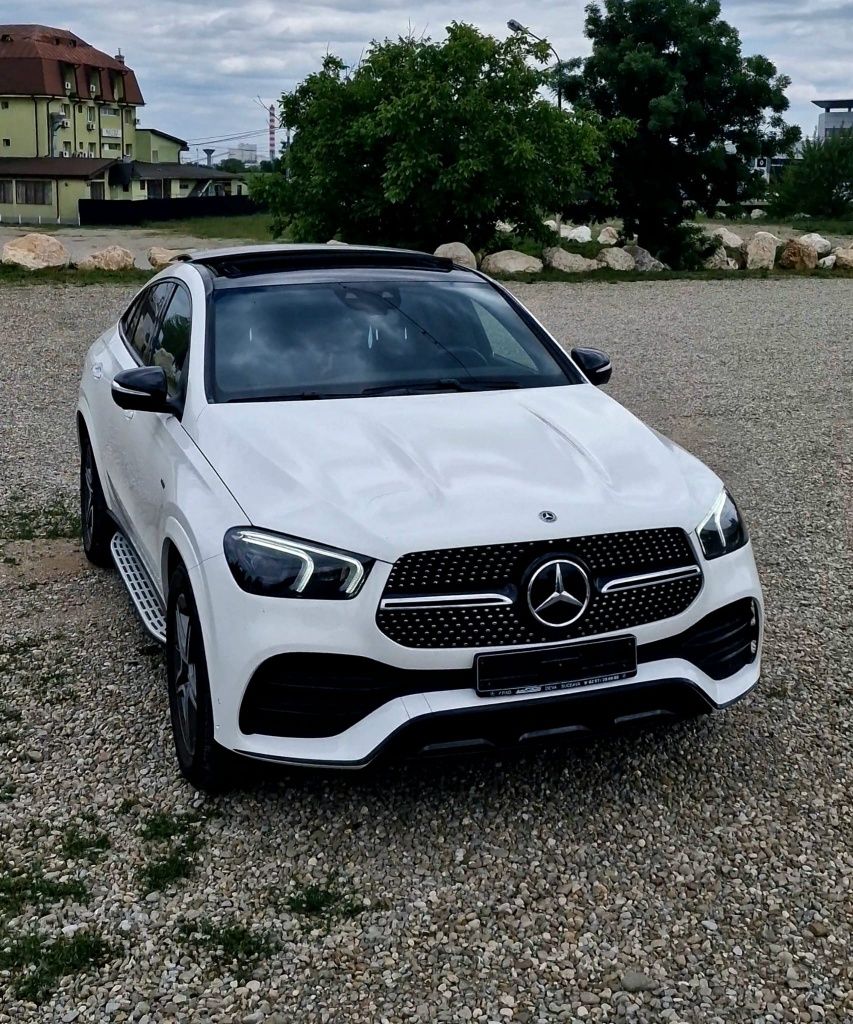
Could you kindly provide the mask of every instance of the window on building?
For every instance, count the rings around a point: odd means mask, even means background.
[[[147,188],[147,183],[145,180],[141,180],[140,179],[139,184],[141,190],[146,190]]]
[[[72,147],[70,140],[64,140],[63,143],[63,153],[70,156]]]
[[[120,116],[120,112],[118,108],[111,106],[107,106],[103,108],[103,114],[106,116]]]
[[[129,124],[133,121],[133,108],[126,108],[124,112],[124,118],[125,122]]]
[[[71,114],[71,106],[67,103],[63,103],[61,106],[61,111],[64,118],[69,118]]]
[[[4,148],[8,148],[11,147],[11,139],[9,138],[3,138],[2,143]]]
[[[82,140],[78,141],[78,149],[81,151],[85,150],[84,149],[84,143]]]
[[[105,200],[105,186],[103,181],[92,181],[90,184],[90,198],[94,200]]]
[[[83,109],[83,108],[82,104],[78,103],[76,109],[78,114],[82,113]]]
[[[96,143],[92,142],[88,142],[88,154],[91,156],[97,156],[96,149]]]
[[[13,200],[13,183],[11,179],[0,179],[0,203],[12,204]]]
[[[157,162],[159,158],[159,152],[157,149],[153,149],[152,152],[152,162]]]
[[[16,183],[16,203],[27,205],[50,205],[53,197],[53,182],[33,180],[29,181],[19,180]]]
[[[2,100],[4,101],[0,101],[0,109],[9,109],[9,101],[7,100]]]
[[[126,156],[132,156],[132,148],[133,150],[132,144],[125,144],[125,147],[124,152]]]

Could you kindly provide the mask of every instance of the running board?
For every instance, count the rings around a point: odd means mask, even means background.
[[[111,553],[117,569],[128,591],[135,609],[143,625],[149,634],[162,645],[166,643],[166,627],[165,612],[161,599],[131,544],[123,534],[116,530],[111,542]]]

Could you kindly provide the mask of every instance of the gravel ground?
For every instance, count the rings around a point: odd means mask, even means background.
[[[116,576],[89,568],[72,538],[76,451],[72,418],[78,368],[88,341],[121,309],[127,294],[114,287],[0,288],[0,533],[24,539],[0,541],[0,1021],[457,1022],[684,1022],[712,1024],[853,1020],[853,820],[851,480],[851,320],[853,281],[800,280],[519,286],[518,292],[563,340],[609,348],[617,365],[611,392],[641,416],[703,457],[729,481],[750,520],[769,614],[764,683],[730,712],[694,723],[516,758],[386,767],[369,775],[263,774],[222,799],[202,800],[176,777],[166,719],[162,657],[137,626]]]

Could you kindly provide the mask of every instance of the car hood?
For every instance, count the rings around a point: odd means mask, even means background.
[[[588,384],[552,388],[325,400],[207,405],[195,424],[195,440],[254,525],[390,561],[409,551],[553,538],[669,526],[692,530],[711,506],[721,486],[717,477],[700,462],[640,422],[614,400]],[[557,520],[547,524],[539,516],[547,509]]]

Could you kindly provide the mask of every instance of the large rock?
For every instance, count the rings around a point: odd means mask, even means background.
[[[647,250],[637,245],[632,244],[625,246],[625,252],[629,253],[634,259],[635,263],[635,269],[641,272],[659,272],[667,269],[666,265],[657,259]]]
[[[482,262],[481,269],[488,274],[509,275],[527,273],[538,273],[542,271],[543,265],[542,261],[526,254],[515,250],[504,250],[486,256]]]
[[[780,244],[780,239],[768,232],[759,231],[747,244],[746,259],[746,268],[750,270],[765,269],[773,269],[776,259],[777,249]]]
[[[750,216],[752,220],[759,220],[767,218],[767,213],[762,209],[753,209]]]
[[[790,239],[785,244],[778,258],[779,266],[786,269],[801,270],[812,270],[817,266],[818,258],[817,251],[809,245],[804,243],[800,240]]]
[[[721,245],[715,251],[704,263],[705,269],[712,270],[736,271],[741,268],[738,261],[729,257],[726,248]]]
[[[452,242],[440,245],[435,251],[434,255],[438,257],[442,257],[450,259],[455,263],[464,267],[475,270],[477,269],[477,261],[475,256],[471,249],[465,244],[460,242]]]
[[[550,230],[556,233],[558,229],[557,221],[553,219],[547,219],[543,221],[544,226]]]
[[[813,248],[819,257],[824,257],[830,254],[832,250],[832,243],[818,233],[813,232],[800,236],[798,241]]]
[[[597,240],[600,245],[605,246],[614,246],[618,244],[619,238],[618,232],[612,226],[605,226],[599,234]]]
[[[715,229],[711,234],[711,238],[719,244],[725,251],[728,258],[735,261],[739,267],[744,267],[746,260],[746,246],[742,237],[736,233],[724,227]]]
[[[147,253],[147,258],[149,263],[154,269],[159,270],[167,266],[181,256],[186,254],[184,250],[167,248],[158,246],[150,247]]]
[[[85,270],[125,271],[134,268],[134,254],[129,250],[116,244],[97,251],[82,259],[78,264],[78,269]]]
[[[848,249],[836,249],[834,253],[836,259],[835,268],[842,269],[853,270],[853,248]]]
[[[51,235],[39,233],[29,233],[9,240],[3,247],[2,262],[9,264],[14,264],[32,270],[63,267],[69,264],[69,254],[60,241]]]
[[[543,258],[546,265],[554,269],[567,273],[584,273],[599,270],[600,266],[598,262],[567,251],[559,247],[547,248],[543,251]]]
[[[620,271],[634,271],[636,268],[636,261],[633,255],[622,248],[614,247],[603,249],[599,255],[599,260],[602,265],[608,269]]]
[[[823,258],[818,261],[818,267],[822,269],[833,269],[836,265],[837,259],[837,255],[833,253]]]
[[[592,241],[592,233],[590,227],[584,226],[572,227],[567,225],[562,228],[562,235],[568,241],[580,244],[585,244]]]
[[[514,234],[515,230],[515,225],[502,221],[498,221],[495,226],[497,232],[503,234]]]

